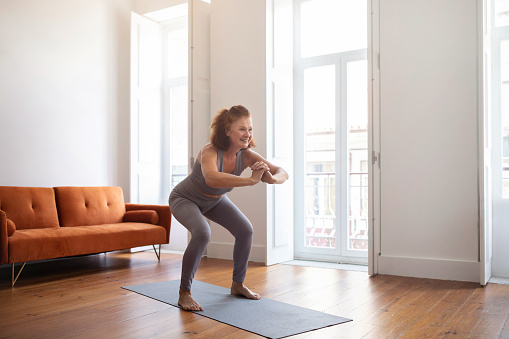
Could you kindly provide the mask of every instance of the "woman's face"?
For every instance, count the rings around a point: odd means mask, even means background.
[[[253,136],[253,128],[251,118],[247,117],[243,117],[233,122],[230,128],[227,132],[227,136],[229,136],[230,140],[230,146],[237,148],[247,148]]]

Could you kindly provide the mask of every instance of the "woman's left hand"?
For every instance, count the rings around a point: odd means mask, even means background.
[[[266,183],[269,184],[273,184],[277,183],[277,181],[271,173],[270,171],[265,171],[261,179],[261,181]]]

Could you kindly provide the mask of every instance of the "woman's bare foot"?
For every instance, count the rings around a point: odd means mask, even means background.
[[[231,295],[239,296],[243,296],[249,299],[258,300],[262,297],[258,294],[251,291],[245,286],[241,283],[236,282],[232,282],[231,293]]]
[[[179,296],[178,305],[182,307],[182,309],[186,310],[187,311],[203,311],[203,307],[202,307],[196,302],[192,296],[190,291],[185,291],[179,290]]]

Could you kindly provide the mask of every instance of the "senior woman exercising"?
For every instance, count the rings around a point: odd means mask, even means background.
[[[235,237],[233,256],[234,265],[231,294],[245,297],[249,299],[260,299],[260,295],[249,290],[243,283],[246,275],[249,255],[251,250],[253,228],[249,220],[229,199],[225,194],[235,187],[252,186],[261,181],[270,184],[280,184],[287,180],[288,174],[283,168],[273,165],[251,149],[255,144],[250,113],[244,106],[239,105],[220,110],[214,118],[211,127],[210,143],[206,144],[199,153],[190,175],[175,187],[169,196],[169,205],[172,213],[179,222],[191,232],[191,239],[183,256],[181,281],[178,304],[186,311],[199,311],[203,309],[191,294],[191,285],[202,256],[210,239],[211,231],[205,217],[223,226]],[[251,177],[239,177],[248,166],[252,171]]]

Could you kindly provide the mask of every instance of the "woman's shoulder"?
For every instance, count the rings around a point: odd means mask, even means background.
[[[259,157],[260,155],[255,151],[250,148],[244,148],[243,150],[242,148],[242,153],[244,156],[253,157]]]
[[[250,148],[247,148],[242,150],[242,155],[247,166],[250,166],[251,164],[263,159],[259,154]]]
[[[210,143],[209,143],[205,145],[204,145],[200,151],[198,155],[198,159],[200,160],[200,164],[203,157],[209,158],[210,157],[217,157],[217,147]]]
[[[204,145],[201,150],[201,153],[217,153],[218,148],[214,145],[212,143],[208,143]]]

